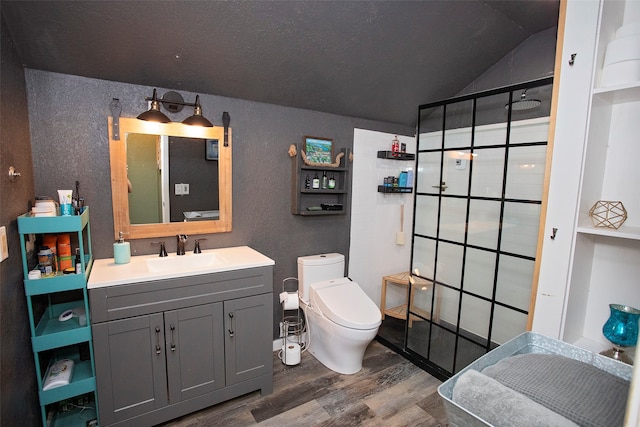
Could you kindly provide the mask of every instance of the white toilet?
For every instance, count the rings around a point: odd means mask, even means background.
[[[343,255],[335,253],[298,257],[298,273],[300,305],[305,314],[307,322],[307,349],[318,360],[331,370],[344,374],[354,374],[360,370],[366,348],[376,335],[381,322],[381,313],[376,305],[357,284],[344,276],[345,261]]]

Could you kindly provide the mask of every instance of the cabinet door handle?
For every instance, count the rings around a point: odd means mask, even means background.
[[[228,330],[230,338],[234,336],[233,324],[233,320],[234,314],[233,312],[229,312],[228,314],[231,320],[230,321],[230,329]]]
[[[155,330],[156,334],[156,354],[160,354],[161,353],[160,338],[160,330],[159,326],[156,326]]]
[[[175,326],[176,325],[172,324],[170,325],[171,335],[171,343],[170,345],[171,351],[175,351],[176,348],[174,336]]]

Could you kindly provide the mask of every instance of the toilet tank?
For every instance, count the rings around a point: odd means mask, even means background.
[[[322,254],[300,257],[298,257],[298,284],[300,297],[305,301],[309,302],[309,285],[318,282],[344,277],[345,261],[344,255],[337,253]]]

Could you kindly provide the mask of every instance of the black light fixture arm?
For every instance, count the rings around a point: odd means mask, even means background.
[[[195,106],[197,106],[196,102],[191,103],[182,101],[174,100],[161,99],[157,99],[155,100],[163,105],[167,104],[171,105],[172,104],[183,106],[197,107]],[[151,97],[145,97],[145,100],[151,102],[155,98]]]

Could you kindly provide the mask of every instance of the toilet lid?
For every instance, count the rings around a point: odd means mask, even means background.
[[[379,309],[358,285],[358,284],[348,280],[338,283],[335,286],[323,287],[319,289],[313,289],[315,296],[314,301],[319,307],[324,315],[335,323],[348,328],[363,330],[377,328],[381,323],[381,314]]]

